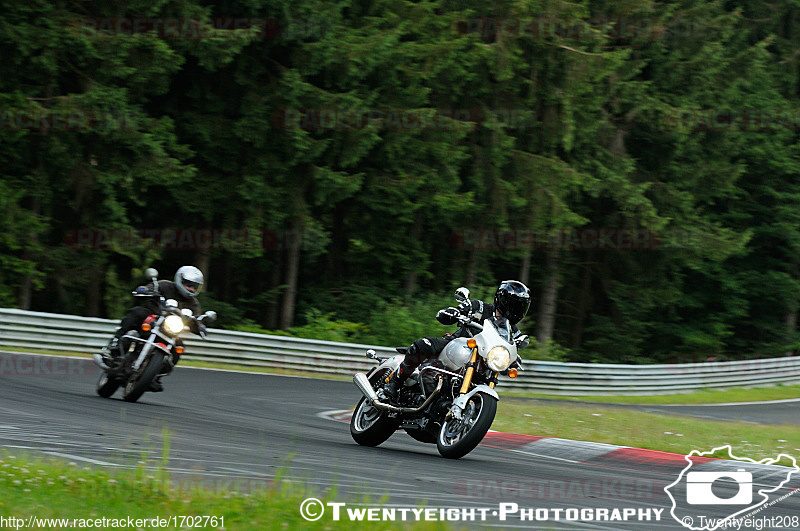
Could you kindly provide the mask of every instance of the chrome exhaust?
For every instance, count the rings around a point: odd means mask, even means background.
[[[365,374],[359,372],[354,375],[353,380],[357,387],[368,400],[372,403],[378,402],[379,399],[368,379]]]
[[[376,409],[397,413],[416,413],[425,409],[441,391],[443,384],[443,379],[440,377],[436,388],[428,397],[419,408],[400,407],[385,403],[381,401],[364,373],[356,373],[352,379],[357,387]]]

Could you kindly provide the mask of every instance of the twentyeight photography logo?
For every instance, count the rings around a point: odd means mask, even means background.
[[[783,488],[800,469],[794,457],[782,453],[774,459],[764,459],[760,461],[734,456],[730,444],[705,452],[694,450],[684,457],[688,463],[674,482],[664,488],[672,502],[671,515],[687,529],[699,531],[712,531],[719,529],[753,527],[759,529],[772,518],[764,510],[799,491]],[[730,460],[710,459],[722,451],[727,451]],[[769,466],[778,464],[791,466]]]

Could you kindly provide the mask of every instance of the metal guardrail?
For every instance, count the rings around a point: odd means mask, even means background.
[[[785,383],[800,383],[800,356],[768,359],[682,364],[638,365],[567,363],[528,360],[517,379],[502,378],[501,384],[503,388],[557,395],[662,394],[682,392],[703,388],[743,387]],[[375,364],[363,355],[371,347],[381,356],[395,355],[394,349],[381,347],[214,329],[210,329],[207,340],[185,338],[186,352],[185,359],[324,374],[348,375],[369,369]],[[9,309],[0,309],[0,346],[82,352],[88,355],[105,345],[119,323],[113,320]]]

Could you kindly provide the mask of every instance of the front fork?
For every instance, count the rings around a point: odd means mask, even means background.
[[[453,405],[448,413],[447,417],[453,417],[460,421],[462,416],[463,408],[466,404],[466,401],[460,398],[468,393],[474,376],[478,353],[477,347],[472,348],[472,353],[459,393],[459,397],[455,400]],[[495,381],[489,382],[489,387],[493,389],[495,386]],[[495,380],[499,374],[495,372],[493,375]]]
[[[474,374],[478,353],[477,347],[472,348],[472,353],[464,379],[460,391],[460,395],[466,394],[469,390]]]

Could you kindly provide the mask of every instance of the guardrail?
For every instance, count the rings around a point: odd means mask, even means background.
[[[682,392],[703,388],[741,387],[800,382],[800,356],[768,359],[684,364],[634,365],[545,362],[528,360],[517,379],[502,378],[502,388],[558,395],[661,394]],[[322,374],[351,376],[354,372],[368,370],[375,363],[363,356],[367,348],[372,348],[382,356],[397,354],[392,348],[231,331],[211,328],[207,340],[186,338],[187,359]],[[113,320],[9,309],[0,309],[0,346],[34,348],[91,354],[106,344],[119,323]]]

